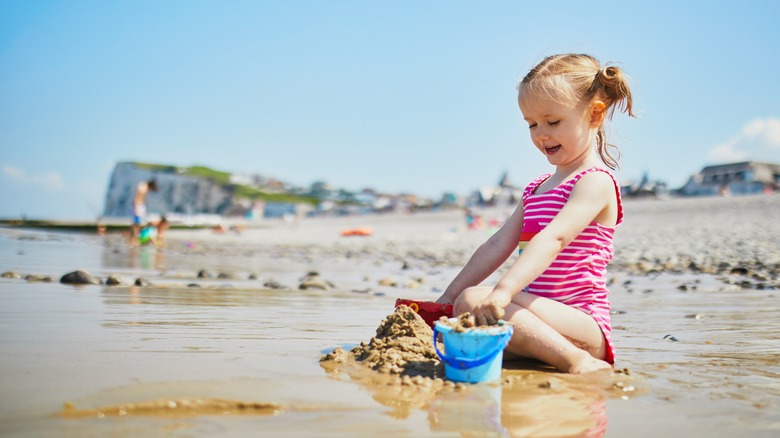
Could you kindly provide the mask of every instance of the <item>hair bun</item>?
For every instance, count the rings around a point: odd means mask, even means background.
[[[604,66],[599,71],[599,75],[603,81],[604,80],[609,81],[615,79],[620,73],[620,69],[616,66]]]

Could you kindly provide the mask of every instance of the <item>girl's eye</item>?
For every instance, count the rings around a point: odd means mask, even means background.
[[[536,127],[537,125],[538,124],[534,123],[529,125],[529,129],[532,129]]]
[[[548,125],[553,126],[555,126],[559,124],[560,122],[560,120],[555,120],[557,121],[552,121],[548,122]]]

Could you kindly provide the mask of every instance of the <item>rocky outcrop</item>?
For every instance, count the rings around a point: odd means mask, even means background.
[[[105,217],[130,217],[132,213],[132,205],[135,189],[139,182],[153,179],[157,182],[158,190],[149,194],[147,198],[147,209],[149,213],[164,214],[224,214],[230,211],[235,205],[232,187],[209,179],[179,173],[177,168],[172,167],[145,165],[128,162],[119,162],[114,168],[106,195],[104,213]]]

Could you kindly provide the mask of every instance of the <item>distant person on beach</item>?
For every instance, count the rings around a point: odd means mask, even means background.
[[[474,211],[470,208],[465,208],[465,216],[467,228],[469,230],[473,230],[481,228],[482,223],[481,222],[481,216],[474,213]]]
[[[133,217],[132,220],[130,241],[134,244],[138,241],[141,227],[146,221],[146,216],[147,212],[146,207],[146,199],[149,191],[156,192],[157,190],[157,185],[155,180],[138,182],[133,200],[132,213]]]
[[[606,284],[606,267],[613,257],[613,233],[623,220],[620,186],[611,171],[618,167],[619,150],[607,142],[604,123],[617,109],[633,117],[631,91],[621,68],[613,65],[603,66],[590,55],[562,54],[547,57],[527,74],[519,84],[518,103],[534,145],[555,168],[553,173],[539,176],[524,189],[522,201],[500,229],[480,246],[436,302],[454,304],[454,315],[471,312],[479,325],[491,325],[501,318],[514,323],[516,329],[507,349],[507,357],[527,357],[541,360],[564,372],[581,373],[612,368],[614,353],[611,337],[610,306]],[[479,286],[482,282],[505,262],[519,246],[519,256],[495,286]]]
[[[144,227],[140,229],[138,241],[139,245],[145,245],[152,244],[158,247],[162,246],[164,242],[165,231],[169,228],[169,223],[164,215],[160,219],[157,223],[150,222]]]

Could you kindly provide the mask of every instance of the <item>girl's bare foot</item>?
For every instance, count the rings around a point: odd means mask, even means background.
[[[598,371],[608,369],[612,369],[611,365],[603,360],[597,359],[589,355],[588,355],[581,360],[575,363],[569,368],[568,372],[571,374],[580,374]]]

